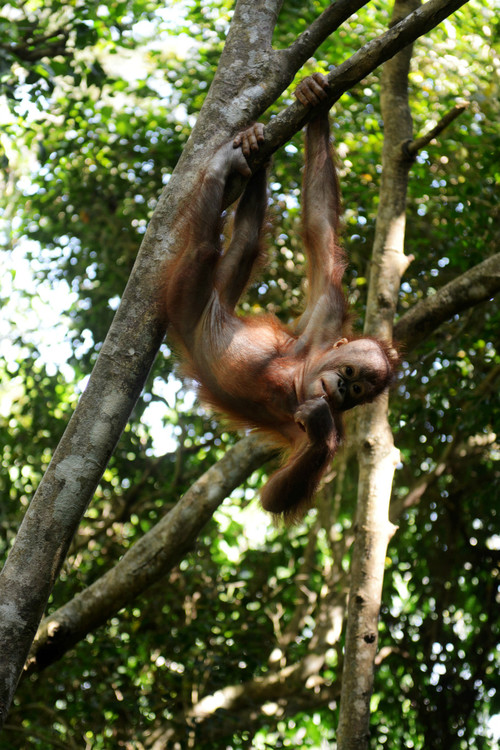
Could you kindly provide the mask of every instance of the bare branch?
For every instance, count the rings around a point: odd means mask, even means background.
[[[208,469],[191,487],[173,509],[134,545],[113,568],[57,611],[45,618],[41,624],[28,659],[25,671],[41,670],[58,659],[90,631],[103,624],[110,617],[130,602],[174,567],[191,548],[199,532],[211,517],[220,503],[256,469],[272,456],[276,450],[254,435],[243,439],[216,464]]]
[[[406,351],[413,349],[433,331],[453,316],[465,310],[489,299],[500,291],[500,253],[497,253],[464,273],[438,290],[435,294],[418,303],[400,318],[393,331],[395,339],[403,344]]]
[[[286,56],[294,63],[295,69],[300,68],[309,57],[314,53],[318,46],[330,36],[333,32],[337,30],[344,21],[369,2],[366,0],[338,0],[324,10],[321,14],[295,41],[285,52]]]
[[[467,101],[461,101],[453,108],[441,118],[434,128],[433,128],[426,134],[410,142],[404,144],[405,154],[409,157],[414,157],[420,150],[431,142],[435,138],[452,122],[467,109],[468,105]]]

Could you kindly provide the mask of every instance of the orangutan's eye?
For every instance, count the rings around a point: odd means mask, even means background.
[[[351,385],[351,393],[357,398],[361,398],[364,394],[364,387],[361,385],[356,383]]]

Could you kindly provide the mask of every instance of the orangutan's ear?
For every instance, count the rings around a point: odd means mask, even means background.
[[[336,349],[343,345],[348,343],[348,339],[344,337],[345,338],[342,338],[333,344],[333,349]]]

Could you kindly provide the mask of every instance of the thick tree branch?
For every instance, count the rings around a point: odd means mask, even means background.
[[[58,610],[44,619],[40,626],[27,662],[26,671],[41,670],[58,659],[88,633],[103,624],[106,620],[132,601],[180,562],[193,545],[200,531],[209,520],[220,503],[256,469],[272,456],[275,450],[253,434],[243,439],[216,464],[208,469],[191,487],[173,509],[132,547],[114,567]]]
[[[250,45],[256,52],[269,49],[271,45],[273,35],[281,8],[284,0],[268,0],[264,2],[255,2],[255,0],[238,0],[234,13],[223,54],[230,53],[235,46],[240,49],[242,40],[248,40]],[[221,62],[225,59],[221,57]]]
[[[500,252],[464,273],[438,290],[435,294],[418,303],[400,318],[394,329],[394,338],[403,344],[406,352],[413,349],[443,323],[455,315],[491,298],[500,291]]]

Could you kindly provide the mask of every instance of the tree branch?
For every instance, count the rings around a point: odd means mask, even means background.
[[[338,750],[367,750],[369,743],[370,705],[378,640],[378,622],[381,603],[387,545],[396,528],[389,520],[389,506],[394,472],[399,458],[388,421],[388,399],[385,393],[358,414],[356,436],[359,473],[356,519],[356,535],[351,555],[351,574],[337,740]],[[404,250],[406,198],[411,160],[405,159],[399,147],[401,142],[412,138],[412,121],[408,93],[408,80],[413,46],[407,44],[383,66],[380,90],[381,112],[384,124],[384,139],[380,196],[371,261],[364,333],[390,340],[402,277],[407,261]],[[432,1],[419,8],[420,0],[395,0],[391,20],[392,28],[372,45],[374,55],[378,55],[384,36],[389,47],[400,34],[405,35],[412,19],[421,18],[421,11],[431,6]]]
[[[241,49],[242,39],[249,39],[249,47],[256,51],[261,51],[270,47],[274,31],[283,2],[283,0],[267,0],[259,3],[254,0],[238,0],[234,13],[223,54],[232,50],[234,45]]]
[[[38,36],[34,34],[27,34],[23,43],[1,44],[0,48],[12,55],[23,62],[34,62],[45,57],[53,57],[57,55],[72,54],[72,51],[67,50],[66,46],[70,33],[68,29],[60,28],[53,32]]]
[[[300,68],[322,43],[335,31],[340,27],[343,22],[361,8],[367,4],[369,0],[337,0],[322,12],[313,22],[295,41],[283,54],[293,63],[296,69]]]
[[[435,138],[468,107],[468,102],[463,101],[456,104],[454,108],[453,108],[441,118],[434,128],[433,128],[426,134],[410,142],[406,142],[404,147],[405,153],[408,157],[413,158],[420,150],[431,142]]]
[[[228,729],[233,725],[235,732],[255,732],[257,728],[269,720],[262,708],[267,704],[274,721],[303,712],[309,713],[338,699],[339,685],[323,683],[312,686],[306,685],[307,675],[315,676],[316,662],[307,655],[302,661],[273,673],[234,685],[226,686],[215,693],[205,696],[184,713],[152,732],[152,750],[165,750],[172,747],[185,736],[186,726],[195,726],[198,732],[203,733],[206,724],[207,735],[215,748],[220,737],[227,737]],[[220,710],[221,721],[213,721],[214,717]]]
[[[221,502],[257,468],[272,457],[276,450],[256,435],[252,435],[243,439],[223,456],[219,462],[210,468],[196,481],[172,510],[134,545],[113,568],[42,622],[32,647],[25,671],[40,671],[58,659],[88,633],[103,624],[106,620],[132,601],[179,563],[191,548],[200,531],[210,519]]]
[[[500,291],[500,253],[497,253],[464,273],[438,290],[435,294],[418,303],[400,318],[394,328],[394,336],[396,340],[404,344],[405,352],[413,349],[431,333],[447,320],[459,313],[491,298]]]
[[[414,11],[379,37],[367,43],[328,75],[329,89],[327,99],[319,107],[329,109],[339,100],[342,95],[378,67],[421,36],[429,31],[467,2],[469,0],[430,0]],[[295,133],[302,129],[316,112],[317,108],[306,108],[297,101],[282,111],[266,125],[263,142],[260,146],[258,153],[248,159],[253,172],[269,161],[273,153],[289,141]],[[289,60],[289,49],[277,53],[275,63],[280,67],[284,61],[283,70],[288,72],[265,87],[266,105],[279,95],[305,60],[297,58]],[[246,180],[235,174],[229,181],[226,190],[224,203],[225,207],[231,204],[241,193]],[[260,117],[259,111],[253,111],[253,117]],[[278,84],[285,77],[285,83]],[[288,71],[292,64],[294,70]]]

